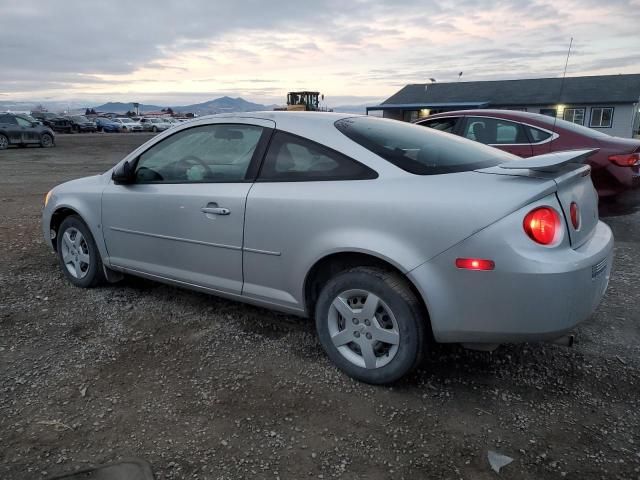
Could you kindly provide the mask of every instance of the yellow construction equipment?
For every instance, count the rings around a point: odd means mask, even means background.
[[[298,111],[333,111],[331,110],[320,106],[320,99],[324,100],[324,95],[321,95],[320,92],[304,91],[298,91],[296,92],[289,92],[287,95],[287,104],[286,108],[278,108],[275,110]]]

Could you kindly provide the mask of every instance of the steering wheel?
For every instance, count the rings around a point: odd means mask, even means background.
[[[183,165],[188,166],[186,167],[197,165],[203,167],[204,171],[203,178],[209,178],[214,176],[214,175],[210,168],[203,160],[199,158],[194,155],[190,155],[181,159],[173,165],[176,170],[178,166]],[[186,168],[184,174],[186,178]]]

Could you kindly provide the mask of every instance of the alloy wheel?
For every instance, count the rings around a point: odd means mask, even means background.
[[[400,341],[400,335],[397,320],[389,307],[381,298],[366,290],[353,289],[340,293],[332,302],[328,315],[328,324],[329,334],[332,342],[342,356],[354,365],[368,369],[380,368],[388,364],[397,354]]]
[[[82,234],[78,229],[71,227],[66,230],[63,234],[61,245],[62,251],[62,258],[65,266],[70,274],[75,278],[81,279],[85,277],[89,270],[91,260],[88,245],[86,240]]]

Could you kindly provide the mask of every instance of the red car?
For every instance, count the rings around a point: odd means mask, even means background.
[[[640,140],[613,137],[592,129],[563,120],[543,115],[518,111],[477,109],[479,110],[456,111],[435,114],[415,122],[418,124],[478,141],[522,157],[529,157],[556,151],[586,148],[599,148],[598,152],[591,156],[588,161],[592,168],[592,179],[600,197],[612,197],[632,187],[640,185]]]

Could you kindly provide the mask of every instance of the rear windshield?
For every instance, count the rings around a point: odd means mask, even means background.
[[[337,129],[352,140],[405,171],[420,175],[432,175],[467,171],[495,166],[499,164],[517,159],[517,157],[502,151],[450,134],[395,120],[364,117],[352,117],[339,120],[334,123]]]
[[[570,131],[577,134],[597,139],[610,138],[610,136],[605,133],[574,123],[561,119],[554,119],[554,117],[543,115],[536,115],[536,120],[546,124],[550,129],[555,130],[554,127],[555,127]]]

